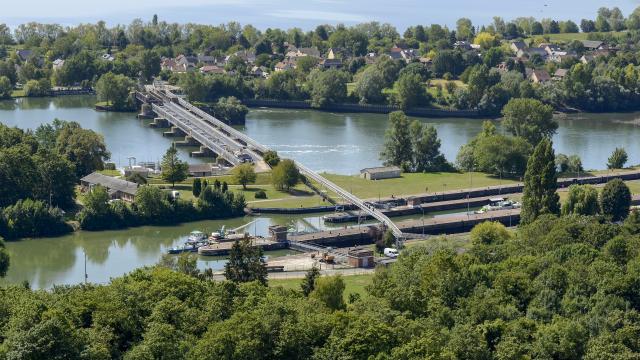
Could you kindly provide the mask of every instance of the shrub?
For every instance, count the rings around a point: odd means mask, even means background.
[[[7,239],[13,239],[29,237],[58,236],[72,231],[71,226],[67,224],[64,220],[62,211],[57,208],[49,208],[43,201],[27,199],[17,201],[15,204],[7,207],[2,211],[2,226],[0,226],[0,235]]]
[[[267,199],[267,196],[265,191],[263,190],[257,190],[254,195],[255,199]]]
[[[628,157],[627,153],[624,148],[616,148],[612,154],[608,159],[608,162],[607,167],[610,169],[622,169],[627,161]]]

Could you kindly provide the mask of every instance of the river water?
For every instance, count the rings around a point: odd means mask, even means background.
[[[48,288],[55,284],[71,284],[84,281],[84,256],[86,252],[89,281],[102,283],[142,266],[155,264],[167,248],[180,244],[191,230],[214,231],[223,226],[237,227],[256,219],[240,218],[225,221],[208,221],[171,227],[144,227],[124,230],[92,233],[78,232],[64,237],[49,239],[28,239],[8,244],[12,263],[6,281],[14,283],[28,280],[35,288]],[[378,157],[386,128],[387,116],[372,114],[337,114],[304,110],[255,109],[250,111],[245,126],[239,128],[255,139],[275,149],[284,157],[295,158],[315,170],[343,174],[356,174],[361,168],[380,165]],[[56,118],[75,121],[102,134],[112,155],[112,160],[119,166],[127,165],[129,157],[134,157],[139,161],[158,161],[171,143],[171,139],[162,137],[161,130],[146,128],[146,122],[138,120],[130,113],[106,113],[93,111],[92,107],[96,100],[91,96],[72,96],[55,98],[25,99],[0,102],[0,122],[10,126],[33,129]],[[640,113],[618,114],[574,114],[558,118],[560,127],[553,140],[557,152],[580,155],[586,169],[604,169],[609,154],[618,146],[626,147],[631,165],[640,163]],[[460,147],[480,131],[482,121],[475,119],[420,119],[437,127],[444,155],[452,161]],[[246,230],[265,236],[270,224],[287,224],[300,229],[316,227],[321,223],[318,215],[303,216],[273,216],[261,218]],[[225,259],[199,258],[199,267],[222,269]],[[181,157],[190,161],[203,161],[189,158],[188,149],[180,148]]]

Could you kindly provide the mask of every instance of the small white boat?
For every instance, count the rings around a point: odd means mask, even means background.
[[[204,233],[200,231],[192,231],[189,236],[187,240],[187,243],[196,243],[204,241],[207,239],[207,235]]]
[[[507,199],[501,198],[493,198],[489,200],[489,204],[482,207],[480,210],[476,211],[477,214],[483,214],[487,212],[493,211],[504,210],[516,209],[521,207],[521,204]]]

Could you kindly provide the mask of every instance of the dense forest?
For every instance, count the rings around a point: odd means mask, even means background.
[[[605,222],[599,218],[573,215],[558,218],[546,214],[513,234],[498,224],[486,223],[473,230],[470,250],[460,253],[445,249],[435,250],[420,246],[408,248],[391,268],[378,268],[365,297],[348,296],[339,277],[317,278],[310,288],[308,282],[298,290],[267,287],[259,282],[212,282],[189,266],[160,266],[137,270],[104,286],[88,285],[56,287],[50,291],[34,291],[22,286],[11,286],[0,289],[0,358],[7,359],[184,359],[515,359],[530,358],[553,359],[631,359],[639,352],[640,304],[639,292],[640,214],[635,211],[622,226]]]

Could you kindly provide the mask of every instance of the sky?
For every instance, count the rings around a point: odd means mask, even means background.
[[[640,0],[493,0],[489,1],[471,0],[270,0],[103,0],[27,0],[23,1],[3,0],[9,3],[2,6],[0,21],[14,27],[18,24],[31,21],[52,22],[68,25],[104,20],[110,25],[130,23],[134,17],[149,21],[154,14],[158,14],[159,18],[168,22],[218,24],[236,21],[242,24],[251,24],[261,29],[272,27],[284,28],[299,27],[307,30],[324,23],[334,24],[341,23],[349,25],[362,22],[375,21],[391,23],[401,30],[411,25],[436,23],[453,26],[459,17],[469,17],[476,25],[489,24],[494,16],[500,16],[508,20],[521,16],[533,16],[537,18],[571,19],[577,22],[583,18],[594,18],[598,8],[603,6],[620,8],[626,16],[640,5]]]

